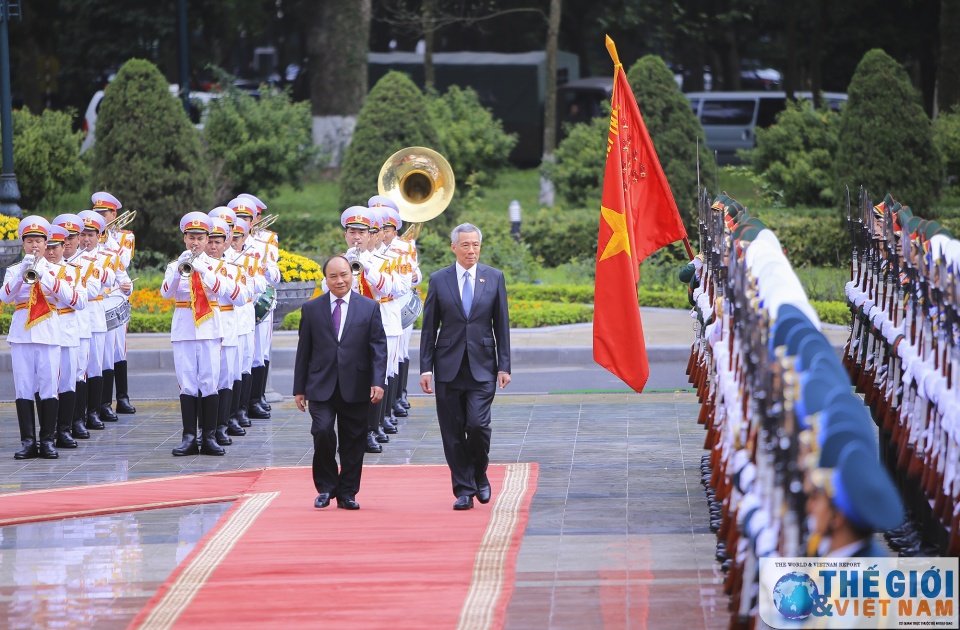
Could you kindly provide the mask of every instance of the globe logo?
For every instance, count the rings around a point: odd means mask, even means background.
[[[776,610],[787,619],[796,620],[803,620],[811,614],[815,602],[819,596],[819,591],[814,581],[806,573],[792,572],[780,577],[773,588],[773,600]]]

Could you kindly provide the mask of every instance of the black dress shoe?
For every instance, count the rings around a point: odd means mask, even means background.
[[[410,410],[410,404],[406,396],[406,394],[405,394],[400,398],[398,400],[399,404],[406,410]]]
[[[63,448],[71,449],[79,447],[77,443],[69,432],[64,431],[59,433],[58,431],[55,446],[58,448]]]
[[[246,409],[241,407],[237,413],[237,423],[240,427],[244,428],[251,427],[252,425],[247,413]]]
[[[338,496],[337,501],[337,507],[341,509],[355,510],[361,509],[359,505],[354,499],[346,498],[341,499]]]
[[[488,483],[487,485],[482,485],[478,487],[477,496],[477,500],[482,504],[486,504],[490,502],[491,496],[491,487]]]
[[[99,412],[99,416],[102,422],[117,422],[118,418],[109,404],[105,404],[100,406]]]
[[[76,439],[89,439],[90,435],[82,421],[75,420],[72,424],[72,436]]]
[[[130,402],[128,397],[118,397],[117,399],[115,412],[118,414],[136,414],[136,409]]]
[[[228,418],[228,425],[226,431],[227,435],[234,436],[242,436],[246,435],[245,429],[241,426],[240,426],[235,418]]]
[[[223,426],[218,426],[215,432],[215,438],[218,445],[223,446],[229,446],[233,444],[232,440],[227,433],[227,427]]]
[[[405,407],[404,408],[398,399],[393,406],[392,411],[393,409],[393,415],[397,417],[408,417],[408,413]]]
[[[458,498],[453,507],[453,509],[458,511],[463,510],[468,510],[474,508],[473,497],[471,496],[462,496]]]
[[[88,410],[86,417],[86,428],[90,430],[101,430],[105,429],[105,427],[99,416],[99,413],[95,410]]]
[[[247,414],[250,419],[270,419],[272,414],[260,405],[259,401],[255,401],[248,407]]]
[[[367,433],[366,449],[365,453],[382,453],[382,448],[377,441],[375,433],[371,431]]]
[[[315,500],[314,505],[315,508],[324,508],[328,506],[331,498],[329,493],[320,493]]]
[[[398,433],[397,427],[390,417],[384,416],[382,423],[382,429],[385,434],[394,434]]]
[[[260,400],[260,406],[261,406],[269,412],[272,411],[272,407],[266,400],[265,396],[262,396]]]
[[[384,430],[383,427],[378,427],[378,430],[374,433],[376,442],[381,443],[379,444],[389,443],[389,437]]]

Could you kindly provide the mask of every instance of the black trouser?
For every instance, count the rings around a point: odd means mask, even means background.
[[[496,387],[496,381],[478,382],[471,376],[465,352],[464,360],[458,374],[451,382],[436,381],[434,385],[438,417],[445,457],[451,472],[453,492],[456,497],[476,495],[478,485],[487,483],[486,472],[489,462],[489,452],[491,440],[491,409]]]
[[[328,401],[309,401],[308,407],[312,420],[311,432],[314,441],[313,478],[318,493],[329,493],[342,499],[354,499],[359,491],[363,459],[366,447],[367,421],[370,403],[349,403],[343,400],[337,387]],[[338,475],[336,456],[338,448],[338,436],[341,468]]]

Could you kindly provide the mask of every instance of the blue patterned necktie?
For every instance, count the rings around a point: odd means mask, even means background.
[[[462,291],[462,303],[465,314],[469,317],[472,304],[473,294],[473,288],[470,281],[471,277],[470,273],[466,272],[464,275],[464,283]]]

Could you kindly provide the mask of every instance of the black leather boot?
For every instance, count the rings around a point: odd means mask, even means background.
[[[389,437],[384,433],[381,425],[382,421],[383,405],[383,398],[379,403],[371,404],[368,413],[368,430],[373,434],[375,441],[382,444],[389,442]]]
[[[42,400],[39,407],[40,443],[39,447],[40,453],[40,457],[46,459],[57,459],[59,455],[55,447],[58,419],[59,400],[56,398]]]
[[[391,390],[389,394],[390,398],[389,403],[389,409],[393,418],[409,417],[406,409],[400,402],[400,391],[402,383],[402,378],[399,373],[390,379],[390,380],[394,381],[390,384]]]
[[[264,360],[264,382],[262,387],[261,394],[260,398],[261,406],[269,412],[272,411],[272,407],[267,401],[265,397],[266,388],[267,388],[269,374],[270,364],[270,360]]]
[[[103,376],[89,377],[87,381],[86,429],[101,430],[105,428],[99,414],[99,408],[103,386]]]
[[[246,435],[245,429],[238,424],[237,413],[239,409],[239,397],[240,381],[234,381],[234,388],[222,391],[220,405],[227,415],[227,425],[226,434],[229,436],[242,436]]]
[[[377,442],[375,433],[371,431],[367,433],[366,453],[382,453],[382,449],[381,445]]]
[[[217,442],[216,435],[219,412],[219,394],[205,396],[200,400],[202,421],[202,435],[200,442],[199,451],[201,455],[212,455],[221,456],[225,455],[225,451]]]
[[[114,373],[114,369],[105,369],[103,372],[103,383],[99,406],[99,416],[101,421],[106,422],[117,422],[118,418],[112,408]]]
[[[269,419],[271,416],[270,412],[263,407],[260,403],[260,397],[262,394],[262,389],[264,384],[265,366],[253,367],[251,373],[251,393],[250,402],[247,408],[247,413],[250,419]]]
[[[197,417],[199,406],[199,397],[180,394],[180,400],[183,430],[181,445],[172,450],[173,456],[186,456],[199,454],[199,446],[197,440]]]
[[[250,394],[252,387],[252,375],[244,372],[241,376],[241,391],[237,416],[237,422],[242,427],[250,427],[252,424],[248,416],[247,407],[249,406]]]
[[[72,415],[72,436],[76,439],[89,439],[90,435],[85,425],[84,420],[87,403],[87,385],[86,381],[77,381],[75,385],[76,398]]]
[[[392,434],[397,433],[397,419],[394,413],[394,406],[398,383],[396,377],[388,377],[388,382],[383,403],[384,425],[383,423],[385,433]],[[406,414],[405,410],[401,410]]]
[[[232,445],[232,440],[229,436],[228,432],[230,408],[230,404],[232,396],[232,389],[222,389],[218,391],[219,401],[217,423],[215,434],[216,443],[222,446],[227,446]]]
[[[72,423],[75,403],[76,401],[76,392],[63,392],[59,394],[59,402],[56,432],[56,447],[72,449],[78,446],[76,441],[72,435]]]
[[[34,410],[34,401],[27,399],[16,399],[15,403],[20,433],[21,445],[21,449],[15,453],[14,458],[19,460],[35,458],[39,456],[38,446],[36,436],[36,420]]]
[[[128,391],[128,383],[127,360],[115,362],[114,369],[114,374],[116,386],[116,414],[136,414],[136,408],[130,403]]]
[[[400,395],[397,397],[400,404],[404,409],[409,410],[410,408],[410,404],[408,400],[407,389],[408,378],[410,362],[408,358],[401,363],[400,372]]]

